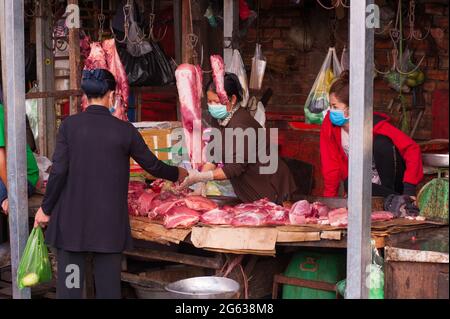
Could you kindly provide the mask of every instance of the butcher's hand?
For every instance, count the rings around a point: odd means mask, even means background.
[[[206,182],[214,180],[214,175],[213,171],[200,172],[197,170],[191,170],[190,169],[189,174],[181,185],[180,184],[179,190],[183,190],[186,189],[191,186],[198,183],[206,183]]]
[[[177,182],[181,183],[185,180],[188,175],[188,171],[185,169],[181,167],[178,167],[178,169],[179,175],[178,180]]]
[[[41,207],[35,215],[34,228],[40,227],[38,226],[45,227],[46,227],[50,219],[50,216],[49,216],[44,213],[42,208]]]

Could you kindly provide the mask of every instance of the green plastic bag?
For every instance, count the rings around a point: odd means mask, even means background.
[[[384,299],[384,259],[379,255],[378,251],[375,247],[374,241],[372,239],[372,262],[366,271],[367,276],[366,279],[366,284],[369,289],[369,299]],[[346,278],[336,284],[337,291],[341,296],[345,297],[346,289]]]
[[[49,260],[47,247],[44,242],[44,236],[41,228],[38,227],[33,229],[29,237],[22,257],[18,268],[17,279],[17,284],[20,289],[37,285],[43,283],[51,281],[52,275],[51,265]]]

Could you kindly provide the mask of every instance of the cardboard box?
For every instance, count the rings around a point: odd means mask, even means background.
[[[141,122],[133,124],[141,134],[145,142],[156,157],[163,161],[171,161],[173,158],[173,154],[168,150],[180,140],[180,138],[174,140],[171,135],[174,129],[181,128],[182,126],[181,122]],[[130,157],[130,175],[134,177],[139,176],[152,177],[146,172]]]

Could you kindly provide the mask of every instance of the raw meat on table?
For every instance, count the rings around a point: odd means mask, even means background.
[[[228,210],[216,208],[201,215],[199,220],[203,223],[210,225],[230,225],[233,219],[233,213]]]
[[[137,181],[130,181],[129,184],[129,192],[133,192],[137,190],[139,190],[144,191],[147,186],[147,184],[143,182]]]
[[[371,216],[371,220],[374,221],[385,221],[394,219],[394,215],[390,212],[384,211],[376,211],[378,212],[373,212]]]
[[[267,212],[257,211],[245,211],[247,212],[239,213],[233,217],[233,221],[232,219],[231,225],[235,227],[250,226],[262,226],[266,225],[265,223],[267,216]]]
[[[336,227],[343,227],[347,226],[348,222],[348,210],[345,208],[338,208],[340,209],[336,209],[329,212],[328,217],[331,226]]]
[[[311,217],[311,213],[312,209],[310,204],[307,200],[303,200],[295,203],[292,207],[289,213],[289,219],[291,224],[294,225],[298,225],[305,224],[306,222],[306,218],[307,218]]]
[[[152,206],[152,202],[153,200],[157,195],[157,193],[153,192],[154,191],[148,189],[144,191],[138,199],[137,202],[138,211],[140,216],[148,216]]]
[[[201,118],[202,78],[201,68],[188,64],[182,64],[177,69],[175,73],[181,113],[185,140],[192,166],[194,169],[198,169],[202,163],[202,131]]]
[[[221,104],[225,105],[229,102],[227,94],[224,87],[224,83],[225,69],[224,62],[221,56],[219,55],[212,55],[210,59],[211,61],[211,66],[213,73],[213,78],[216,89],[216,92],[220,100]]]
[[[193,196],[186,196],[184,200],[187,207],[194,210],[199,211],[207,212],[218,207],[218,205],[213,201],[206,198],[202,196],[197,196],[191,195]]]
[[[163,217],[169,213],[173,207],[178,206],[180,206],[184,204],[184,200],[183,199],[179,199],[175,197],[171,197],[171,198],[165,200],[161,200],[160,198],[155,199],[153,203],[149,214],[149,218],[153,219],[157,219]]]
[[[322,217],[327,217],[330,210],[328,206],[322,203],[318,202],[314,202],[311,207],[311,214],[312,216],[317,218]]]
[[[265,224],[275,226],[280,226],[289,224],[289,210],[282,207],[279,209],[274,209],[268,212],[267,218],[266,219]]]
[[[164,216],[164,226],[169,229],[176,228],[189,228],[198,223],[201,214],[198,212],[188,208],[185,206],[178,206],[172,208],[169,213]]]
[[[145,183],[135,181],[131,181],[129,184],[128,193],[128,210],[129,214],[135,216],[139,216],[138,202],[137,201],[144,191],[146,187]]]

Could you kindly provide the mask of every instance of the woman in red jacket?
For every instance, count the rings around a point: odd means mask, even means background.
[[[420,147],[409,137],[389,123],[389,117],[379,113],[374,113],[373,124],[373,159],[372,190],[373,196],[408,195],[414,199],[416,195],[416,185],[423,179],[423,170]],[[334,82],[330,90],[330,110],[324,120],[321,131],[321,139],[320,143],[322,170],[324,181],[324,197],[338,197],[339,185],[343,181],[346,192],[348,184],[348,169],[349,139],[349,87],[349,72],[344,72],[338,80]]]

